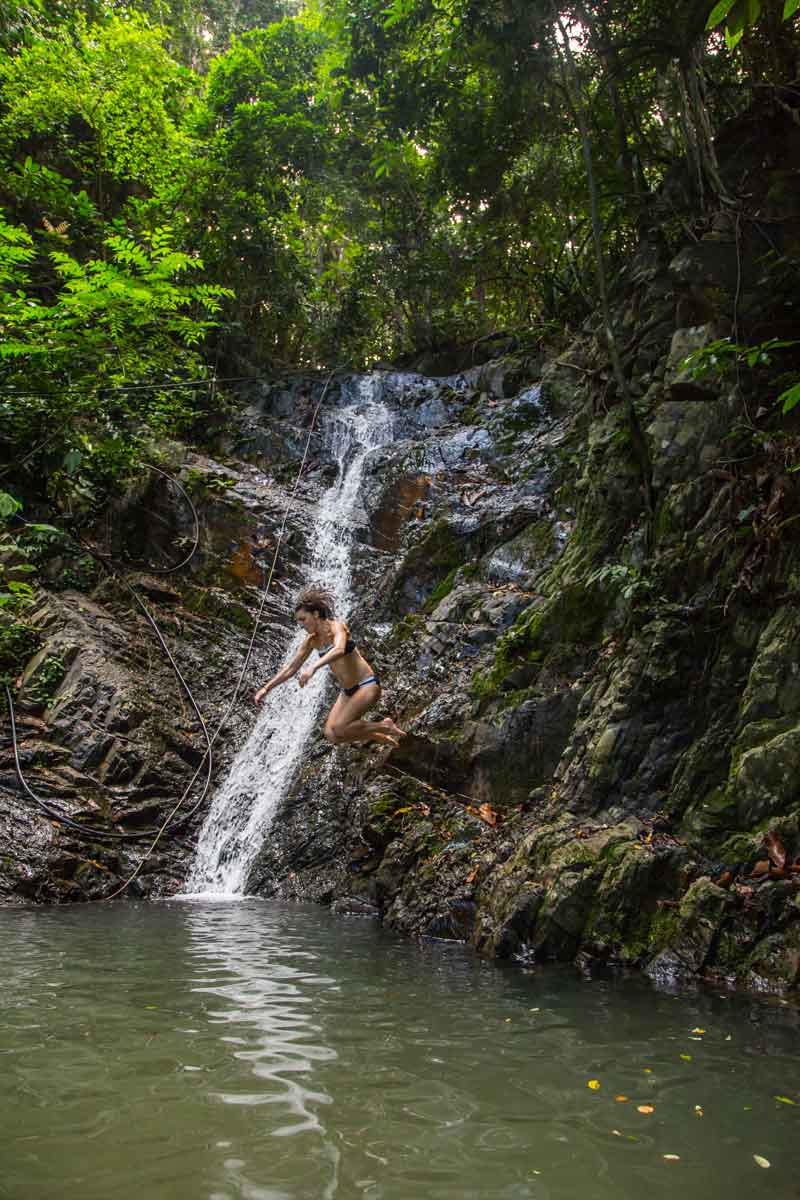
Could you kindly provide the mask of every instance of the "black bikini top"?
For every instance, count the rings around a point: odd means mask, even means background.
[[[356,644],[352,637],[348,637],[345,650],[345,655],[351,654],[356,648]],[[322,657],[335,647],[333,643],[325,648],[318,651],[319,656]]]

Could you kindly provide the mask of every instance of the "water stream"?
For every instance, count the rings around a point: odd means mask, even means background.
[[[242,895],[246,888],[248,874],[280,800],[317,725],[324,694],[324,675],[319,672],[303,690],[292,680],[268,694],[250,737],[236,756],[229,774],[217,792],[199,836],[197,855],[185,888],[186,894]],[[369,454],[392,439],[391,412],[377,399],[380,376],[362,376],[352,381],[352,404],[323,413],[323,431],[328,452],[339,468],[336,480],[324,493],[317,507],[304,571],[306,582],[319,582],[337,598],[337,615],[345,620],[351,608],[351,553],[353,520],[359,501],[359,491]],[[286,647],[286,660],[298,651],[305,634],[300,630]]]

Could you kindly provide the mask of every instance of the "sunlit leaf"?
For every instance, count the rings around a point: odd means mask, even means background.
[[[687,1062],[691,1062],[692,1060],[692,1056],[687,1054],[681,1054],[680,1057],[683,1060]]]
[[[673,1154],[664,1154],[662,1156],[664,1160],[671,1161],[680,1161],[680,1156]]]
[[[771,1166],[770,1161],[758,1154],[754,1154],[753,1157],[754,1160],[758,1166],[765,1169]]]
[[[795,1106],[797,1102],[789,1098],[784,1096],[779,1096],[777,1094],[774,1098],[775,1100],[785,1104]]]
[[[706,1031],[705,1029],[696,1027],[690,1032],[694,1034],[698,1034],[703,1035]]]
[[[623,1103],[628,1101],[628,1097],[624,1095],[619,1095],[615,1097],[615,1101]]]
[[[600,1081],[594,1079],[587,1082],[587,1087],[593,1090],[598,1090],[601,1086]]]
[[[637,1111],[643,1114],[651,1114],[655,1111],[655,1107],[651,1105],[637,1105]]]

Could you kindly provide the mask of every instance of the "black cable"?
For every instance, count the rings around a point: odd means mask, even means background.
[[[137,833],[102,831],[75,821],[62,813],[40,797],[32,790],[25,780],[20,763],[16,722],[12,696],[7,682],[3,681],[7,705],[10,719],[13,750],[16,773],[22,788],[48,817],[83,834],[102,840],[142,840],[153,836],[153,831],[144,831]]]

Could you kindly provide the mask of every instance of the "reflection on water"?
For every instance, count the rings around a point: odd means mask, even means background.
[[[477,961],[460,948],[402,943],[368,923],[337,918],[317,909],[246,901],[0,911],[0,1071],[0,1198],[50,1200],[74,1194],[85,1200],[352,1200],[613,1200],[672,1196],[678,1186],[688,1199],[795,1198],[799,1108],[774,1098],[799,1099],[798,1013],[790,1005],[703,993],[687,997],[657,993],[641,982],[584,982],[569,971],[507,971]]]

